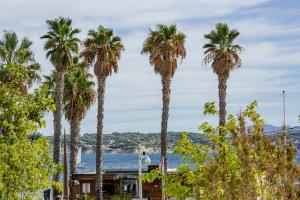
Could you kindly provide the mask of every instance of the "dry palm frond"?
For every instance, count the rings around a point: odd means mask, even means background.
[[[154,71],[162,76],[173,76],[177,68],[177,59],[184,59],[186,56],[186,50],[184,45],[185,43],[185,34],[177,31],[176,25],[166,26],[162,25],[158,25],[157,30],[151,30],[147,39],[145,40],[142,51],[142,54],[149,54],[149,58],[150,64],[154,66]]]
[[[121,56],[121,52],[125,49],[123,44],[121,42],[121,38],[113,35],[113,31],[111,29],[107,29],[101,26],[96,30],[90,30],[87,38],[83,43],[85,48],[82,52],[81,55],[86,63],[90,65],[94,65],[94,71],[97,76],[110,76],[114,72],[118,72],[118,61]]]
[[[62,18],[62,17],[52,20],[46,20],[49,27],[48,33],[42,36],[41,39],[46,39],[44,46],[44,48],[47,52],[46,57],[49,57],[57,72],[65,71],[72,66],[72,55],[78,52],[79,48],[79,44],[80,40],[74,36],[81,31],[78,29],[73,29],[71,23],[72,25],[72,20],[68,18]]]
[[[70,121],[81,121],[84,117],[87,111],[96,100],[96,93],[93,89],[94,82],[91,79],[92,75],[88,73],[87,65],[82,62],[80,63],[75,61],[75,63],[72,70],[68,70],[65,79],[65,92],[64,101],[65,107],[64,105],[65,114],[66,118]]]
[[[239,34],[238,30],[232,29],[234,30],[229,30],[227,24],[222,24],[220,23],[216,25],[216,30],[211,31],[209,34],[204,35],[205,38],[209,39],[209,43],[205,44],[202,48],[206,49],[204,53],[205,55],[203,62],[205,64],[212,63],[213,72],[219,75],[227,74],[234,69],[241,66],[241,60],[239,56],[243,48],[238,45],[234,44],[233,43],[236,38]]]

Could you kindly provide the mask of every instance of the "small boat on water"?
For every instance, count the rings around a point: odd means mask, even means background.
[[[78,151],[76,162],[76,166],[79,167],[85,166],[84,165],[84,163],[82,161],[82,148],[80,147],[79,146]]]

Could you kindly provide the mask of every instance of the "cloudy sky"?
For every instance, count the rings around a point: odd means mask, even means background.
[[[0,0],[0,31],[7,30],[16,31],[20,37],[27,36],[34,41],[34,49],[37,59],[42,65],[42,73],[46,74],[54,68],[46,59],[43,44],[39,37],[47,31],[46,20],[62,16],[72,18],[74,26],[83,30],[79,38],[84,39],[88,30],[101,24],[107,27],[113,28],[116,34],[121,36],[126,48],[119,65],[119,72],[108,79],[106,92],[104,129],[106,133],[117,131],[122,132],[130,131],[151,132],[159,132],[161,116],[161,86],[160,77],[153,72],[153,68],[149,65],[147,57],[139,54],[149,28],[154,28],[156,24],[169,24],[176,23],[180,31],[184,32],[187,36],[186,46],[188,55],[180,65],[173,79],[170,109],[169,131],[196,131],[201,122],[206,121],[216,124],[218,118],[204,117],[201,112],[205,101],[218,101],[217,90],[217,79],[209,66],[202,67],[203,52],[202,47],[205,42],[203,35],[213,29],[217,22],[227,22],[230,27],[238,29],[241,34],[237,42],[246,49],[242,55],[243,66],[231,74],[228,85],[228,113],[236,113],[252,100],[259,100],[259,110],[267,123],[280,126],[282,122],[282,90],[286,90],[287,112],[287,124],[292,125],[297,125],[297,116],[300,112],[300,1],[296,0],[188,0],[121,0],[49,0],[45,1],[37,0]],[[81,133],[96,132],[97,103],[88,113],[82,124]],[[53,135],[52,114],[46,115],[47,127],[41,131],[44,135]],[[64,128],[69,129],[68,123],[64,122]]]

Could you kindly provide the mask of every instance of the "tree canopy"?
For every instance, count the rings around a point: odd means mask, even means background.
[[[150,30],[149,36],[148,36],[143,45],[142,54],[149,54],[149,58],[150,64],[154,66],[154,71],[159,74],[163,76],[173,76],[177,68],[177,58],[181,59],[185,58],[186,54],[185,43],[185,38],[186,38],[185,34],[177,31],[176,25],[167,26],[165,25],[158,25],[156,30]]]
[[[87,111],[92,105],[96,99],[96,93],[93,89],[94,83],[92,80],[92,75],[88,71],[87,64],[78,60],[78,58],[74,58],[73,64],[75,65],[73,69],[68,71],[65,77],[65,82],[64,101],[63,99],[65,114],[66,118],[70,121],[81,121],[84,117]]]
[[[47,20],[47,25],[48,23],[49,30],[46,34],[41,37],[41,39],[46,39],[44,46],[44,48],[47,52],[46,57],[51,59],[50,60],[58,72],[62,71],[66,71],[68,67],[70,67],[72,63],[72,57],[73,53],[77,53],[79,49],[79,44],[80,40],[75,36],[81,31],[76,28],[72,28],[72,19],[60,17],[52,20]]]
[[[121,56],[121,52],[125,49],[123,45],[119,36],[115,36],[112,29],[110,29],[100,26],[95,30],[89,30],[88,37],[83,43],[85,49],[81,53],[81,57],[83,57],[85,62],[90,65],[94,64],[94,71],[97,76],[109,76],[114,72],[118,72],[118,61]]]
[[[39,72],[40,68],[40,64],[35,61],[34,54],[31,49],[32,43],[27,37],[23,38],[20,43],[16,32],[10,32],[4,31],[3,38],[0,42],[0,81],[4,83],[13,82],[22,92],[26,94],[30,86],[31,87],[34,82],[38,82],[41,78]]]
[[[0,85],[0,128],[1,126],[0,135],[0,198],[13,200],[26,199],[30,200],[39,197],[39,192],[49,186],[54,186],[59,188],[61,184],[50,181],[50,176],[54,171],[58,171],[60,167],[53,164],[49,153],[49,143],[45,138],[41,137],[33,139],[30,136],[40,128],[45,126],[44,115],[51,110],[54,109],[53,100],[46,97],[46,88],[41,88],[37,89],[31,94],[24,95],[9,83]]]
[[[233,43],[240,34],[236,29],[230,30],[226,23],[218,23],[216,26],[216,30],[212,30],[209,34],[205,34],[204,37],[209,40],[209,43],[205,44],[203,47],[205,50],[204,54],[206,55],[204,59],[205,64],[212,62],[212,67],[214,72],[218,75],[223,75],[227,74],[236,67],[238,67],[241,65],[241,61],[239,55],[243,48],[238,45]]]

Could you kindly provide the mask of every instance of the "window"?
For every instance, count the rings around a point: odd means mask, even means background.
[[[104,183],[103,186],[103,194],[106,195],[114,195],[115,193],[115,185],[112,183]]]
[[[122,193],[126,193],[132,195],[132,196],[136,196],[137,194],[137,181],[135,180],[122,180],[121,184],[122,186]]]
[[[85,193],[89,194],[90,192],[90,183],[82,183],[82,193],[85,194]]]

